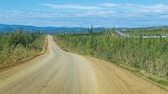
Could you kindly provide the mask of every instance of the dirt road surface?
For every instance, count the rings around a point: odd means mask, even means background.
[[[51,36],[48,36],[48,51],[44,54],[34,59],[22,64],[4,69],[0,71],[0,94],[168,94],[167,91],[160,88],[146,80],[143,79],[124,69],[118,67],[112,64],[102,60],[89,57],[81,56],[76,54],[64,52],[56,45]]]

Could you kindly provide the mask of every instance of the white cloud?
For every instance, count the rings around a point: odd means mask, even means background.
[[[57,4],[42,4],[40,5],[46,6],[57,9],[62,9],[60,8],[67,9],[81,9],[85,10],[92,9],[97,9],[99,7],[93,6],[86,6],[82,5],[68,4],[59,5]]]
[[[119,7],[120,5],[121,4],[109,3],[108,3],[99,4],[102,6],[109,7]]]
[[[149,6],[149,8],[154,9],[168,9],[168,5],[160,4],[155,4],[157,5]]]
[[[156,24],[162,20],[164,24],[168,23],[167,21],[168,19],[168,9],[168,5],[161,4],[151,5],[147,5],[127,4],[121,4],[107,3],[103,3],[101,4],[97,4],[89,6],[85,5],[66,4],[62,5],[54,4],[41,4],[42,6],[46,6],[54,9],[49,12],[41,11],[16,11],[18,10],[5,12],[0,12],[0,23],[6,23],[10,22],[17,23],[26,23],[32,25],[40,25],[61,26],[65,25],[66,26],[72,26],[79,25],[86,26],[91,24],[95,24],[101,26],[108,26],[106,25],[112,26],[127,25],[132,25],[136,24],[137,26],[139,25],[141,26],[147,24],[148,25]],[[57,11],[57,10],[61,10],[62,11]],[[77,10],[78,11],[73,11],[73,10]]]
[[[145,12],[143,11],[148,12],[159,13],[164,12],[168,12],[168,5],[161,4],[157,4],[155,5],[136,5],[136,6],[134,4],[134,7],[137,11],[142,12],[140,11]],[[135,7],[137,6],[137,8]]]
[[[146,13],[159,13],[168,12],[168,5],[161,4],[151,5],[146,5],[130,4],[123,4],[107,3],[101,3],[103,4],[98,4],[90,6],[84,5],[67,4],[61,4],[63,5],[55,4],[39,4],[41,5],[50,7],[56,9],[65,9],[62,11],[66,11],[73,12],[74,9],[78,9],[79,11],[81,10],[83,12],[94,11],[94,14],[92,12],[92,15],[96,15],[100,16],[97,14],[100,13],[102,14],[102,11],[104,11],[103,13],[103,17],[105,13],[106,14],[108,15],[112,13],[110,12],[114,12],[114,11],[119,13],[120,15],[122,12],[124,16],[126,13],[133,14],[131,15],[139,13],[141,15],[145,14]]]

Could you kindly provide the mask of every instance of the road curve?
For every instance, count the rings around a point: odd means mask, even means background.
[[[46,53],[34,59],[22,64],[4,69],[0,71],[0,94],[168,94],[168,92],[160,88],[146,80],[133,74],[126,70],[118,67],[112,64],[102,60],[89,57],[86,57],[71,53],[64,52],[56,45],[51,36],[48,36],[48,49]]]

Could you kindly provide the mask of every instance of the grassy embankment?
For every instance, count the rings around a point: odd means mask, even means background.
[[[38,53],[42,51],[44,44],[45,39],[45,35],[42,34],[38,32],[30,33],[25,33],[21,30],[23,29],[19,29],[14,33],[0,33],[0,67],[2,67],[14,64],[19,62],[24,59],[37,55]]]
[[[112,62],[118,65],[128,69],[132,71],[142,75],[148,78],[149,79],[159,83],[163,85],[168,86],[168,39],[162,38],[157,39],[153,38],[148,39],[136,38],[113,37],[112,38],[113,32],[113,30],[108,30],[110,31],[105,32],[89,34],[68,34],[54,35],[61,46],[74,52],[82,54],[96,57],[104,59]]]

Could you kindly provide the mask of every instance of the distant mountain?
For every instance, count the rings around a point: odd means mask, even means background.
[[[15,32],[18,28],[22,28],[24,32],[34,32],[39,31],[46,34],[59,33],[74,33],[72,32],[76,33],[87,32],[88,30],[88,28],[78,27],[38,27],[34,26],[22,25],[12,25],[0,24],[0,32]],[[103,30],[105,29],[103,28],[94,28],[93,31],[96,32]]]

